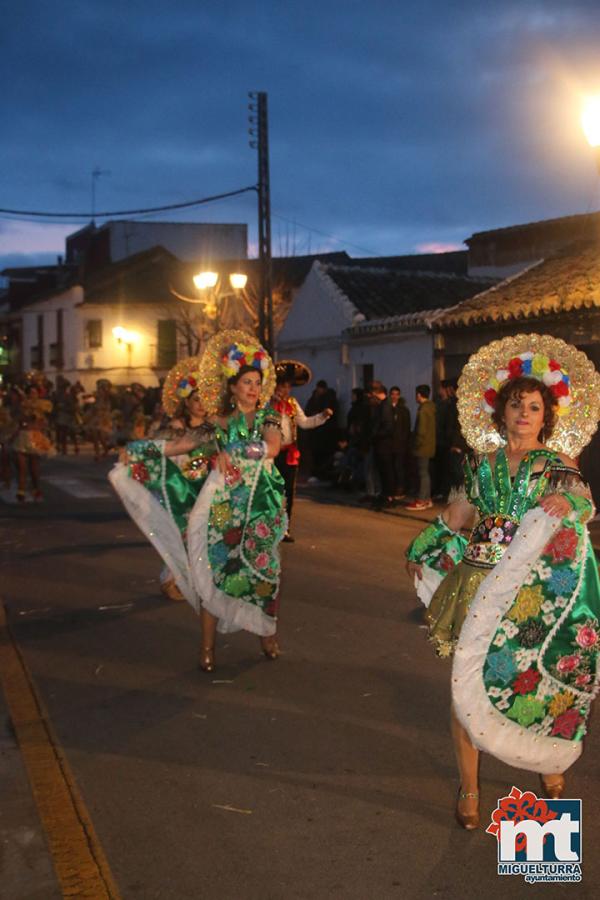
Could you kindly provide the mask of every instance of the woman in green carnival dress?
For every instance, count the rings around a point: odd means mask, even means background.
[[[162,404],[167,416],[172,417],[168,429],[157,432],[152,439],[141,439],[129,443],[121,455],[121,462],[115,466],[109,475],[112,484],[132,518],[160,554],[166,567],[161,574],[161,589],[171,599],[186,599],[199,613],[200,601],[190,570],[187,548],[187,529],[189,515],[208,476],[212,459],[216,458],[217,448],[213,426],[206,423],[206,413],[199,390],[199,360],[196,356],[179,360],[168,374],[163,387]],[[185,440],[190,444],[190,451],[168,458],[164,452],[166,444]]]
[[[471,358],[459,381],[459,415],[464,437],[475,452],[465,463],[465,491],[409,545],[407,568],[424,603],[430,639],[439,656],[453,656],[451,727],[460,778],[456,815],[461,825],[469,830],[479,825],[478,753],[485,750],[510,765],[540,773],[545,796],[560,797],[564,788],[564,771],[579,757],[592,700],[598,691],[598,655],[600,648],[600,586],[594,553],[585,526],[594,513],[591,497],[574,460],[595,432],[600,414],[600,378],[585,355],[561,340],[541,335],[519,335],[490,343]],[[468,542],[459,532],[471,527]]]
[[[201,378],[204,403],[214,424],[219,451],[214,471],[210,475],[190,516],[189,527],[190,564],[197,589],[202,598],[202,641],[200,667],[208,671],[213,670],[215,630],[224,633],[244,629],[260,636],[263,651],[268,659],[276,659],[280,653],[277,641],[277,617],[280,576],[279,544],[286,531],[287,517],[284,508],[284,482],[273,463],[281,447],[280,416],[268,404],[275,388],[275,370],[271,358],[252,336],[238,330],[220,332],[210,340],[202,357]]]

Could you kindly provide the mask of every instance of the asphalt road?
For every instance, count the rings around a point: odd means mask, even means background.
[[[274,664],[261,657],[257,638],[243,632],[219,641],[216,671],[209,675],[197,670],[198,623],[189,607],[162,599],[158,591],[159,559],[105,487],[106,468],[87,459],[50,462],[46,469],[53,479],[42,505],[0,505],[3,598],[13,632],[43,698],[123,897],[222,900],[417,898],[523,897],[595,897],[600,879],[600,859],[594,851],[596,822],[600,813],[599,739],[594,721],[585,754],[570,776],[568,796],[584,798],[584,878],[582,884],[525,886],[521,877],[496,875],[496,840],[482,829],[466,834],[452,819],[457,783],[448,730],[449,664],[433,656],[420,629],[420,613],[403,569],[403,548],[421,525],[408,519],[311,500],[298,500],[295,525],[296,544],[285,545],[281,624],[284,655]],[[490,812],[512,786],[537,789],[536,777],[486,757],[482,766],[482,810]],[[72,491],[101,495],[79,499],[64,489],[69,478]]]

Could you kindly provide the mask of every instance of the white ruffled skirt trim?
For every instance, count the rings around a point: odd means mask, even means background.
[[[197,594],[202,597],[202,607],[218,619],[217,630],[222,633],[236,632],[243,629],[261,636],[269,636],[276,633],[277,623],[275,619],[264,614],[260,608],[250,603],[228,595],[215,586],[208,556],[208,519],[215,492],[224,485],[223,475],[214,469],[206,481],[190,515],[188,526],[188,551],[191,573]]]
[[[561,524],[560,518],[548,516],[539,506],[525,514],[511,546],[511,555],[506,554],[480,586],[463,624],[454,657],[452,676],[452,696],[455,713],[476,747],[515,767],[546,774],[562,773],[577,760],[582,751],[582,742],[537,734],[501,714],[489,700],[483,680],[483,671],[490,644],[500,621],[510,608],[519,589],[544,548]]]
[[[109,473],[108,478],[130,516],[140,530],[157,551],[172,574],[182,594],[195,611],[199,613],[201,603],[190,572],[186,548],[178,528],[170,515],[149,491],[128,475],[128,468],[119,462]]]

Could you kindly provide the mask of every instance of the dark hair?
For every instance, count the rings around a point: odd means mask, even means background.
[[[276,385],[289,384],[293,386],[294,378],[293,374],[284,371],[277,374],[276,379]]]
[[[364,389],[360,387],[356,387],[352,389],[352,393],[355,397],[357,401],[361,401],[364,397]]]
[[[416,393],[426,398],[430,398],[430,386],[426,384],[420,384],[422,385],[417,385],[416,389]]]
[[[391,394],[392,391],[396,391],[400,393],[401,395],[401,390],[399,386],[394,385],[389,389]]]
[[[544,416],[543,425],[538,438],[543,444],[551,435],[555,426],[556,416],[556,402],[550,388],[537,378],[526,376],[521,376],[504,383],[498,392],[495,402],[495,407],[491,417],[499,432],[504,429],[504,414],[507,403],[514,397],[521,399],[524,394],[539,392],[542,398],[544,406]]]
[[[318,381],[317,380],[316,387],[319,388],[328,388],[328,385],[326,380],[322,379]]]
[[[245,365],[240,368],[236,375],[230,377],[227,381],[227,386],[222,408],[221,413],[226,416],[230,415],[231,412],[234,405],[232,401],[233,396],[231,391],[231,387],[236,384],[244,374],[254,372],[259,374],[261,383],[263,380],[263,371],[253,366]]]

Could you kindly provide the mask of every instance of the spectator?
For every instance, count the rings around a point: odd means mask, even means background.
[[[310,418],[327,410],[333,411],[330,417],[322,426],[311,431],[308,436],[312,460],[310,481],[315,482],[321,480],[324,473],[331,469],[331,464],[337,441],[336,413],[337,409],[337,399],[335,390],[329,387],[325,380],[319,380],[305,408],[306,416]]]
[[[435,455],[436,441],[435,405],[430,399],[430,386],[423,384],[416,387],[416,397],[418,408],[413,439],[413,454],[417,462],[419,485],[417,498],[412,503],[407,505],[407,509],[418,510],[432,508],[430,468],[431,460]]]
[[[433,465],[433,497],[437,500],[446,501],[450,490],[450,448],[452,433],[452,404],[447,380],[443,380],[440,385],[438,393],[438,398],[435,403],[436,417],[436,450]]]
[[[457,379],[451,379],[446,382],[448,393],[451,413],[450,414],[450,442],[449,465],[449,479],[451,491],[459,489],[464,482],[463,463],[468,446],[462,434],[458,417],[457,400],[456,394],[457,388]]]

